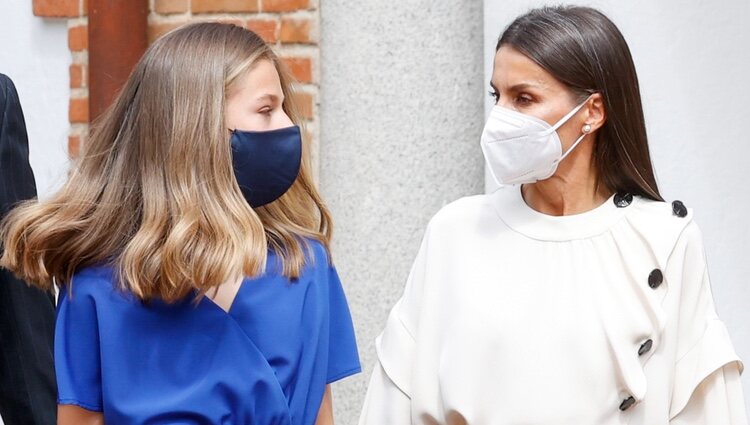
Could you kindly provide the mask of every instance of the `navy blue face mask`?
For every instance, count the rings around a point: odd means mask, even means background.
[[[287,192],[297,178],[300,170],[302,151],[301,133],[298,125],[286,128],[268,131],[252,131],[232,130],[231,141],[233,169],[239,186],[247,202],[254,208],[273,202]]]

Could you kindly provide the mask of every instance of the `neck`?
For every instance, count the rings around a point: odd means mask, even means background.
[[[611,190],[604,185],[599,183],[598,176],[593,160],[592,144],[583,142],[567,157],[560,164],[557,171],[551,178],[531,184],[523,185],[522,192],[525,202],[532,208],[537,211],[548,215],[559,216],[579,214],[596,208],[608,199],[612,194]]]

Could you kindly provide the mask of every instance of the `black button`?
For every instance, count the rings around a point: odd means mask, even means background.
[[[623,208],[628,206],[632,203],[633,199],[633,195],[629,193],[619,192],[614,196],[613,200],[615,204],[618,208]]]
[[[631,396],[626,399],[620,404],[619,409],[622,411],[624,411],[631,407],[635,402],[635,398]]]
[[[663,280],[663,274],[660,269],[655,269],[649,274],[648,279],[648,284],[652,289],[656,289],[657,288],[662,284]]]
[[[681,201],[677,200],[672,202],[672,206],[673,214],[681,218],[685,217],[687,215],[688,211],[684,204]]]
[[[653,343],[652,339],[648,339],[641,345],[638,351],[638,355],[640,356],[646,353],[651,350]]]

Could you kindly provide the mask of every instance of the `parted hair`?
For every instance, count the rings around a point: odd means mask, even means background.
[[[626,192],[659,201],[663,200],[658,188],[650,155],[644,116],[637,74],[630,50],[622,34],[614,23],[600,11],[589,7],[571,6],[548,6],[531,10],[515,19],[504,31],[499,38],[496,49],[508,45],[523,53],[568,87],[579,103],[595,93],[600,93],[603,97],[607,118],[603,126],[599,129],[593,155],[599,183],[616,192]]]
[[[225,125],[225,108],[234,83],[261,61],[271,61],[278,70],[285,99],[282,106],[294,123],[300,125],[290,75],[273,51],[255,33],[231,24],[199,23],[180,27],[154,42],[138,63],[113,104],[94,125],[64,187],[47,200],[23,202],[9,213],[0,229],[3,245],[0,264],[35,286],[48,290],[55,284],[62,288],[70,284],[74,273],[87,266],[108,265],[114,268],[120,286],[145,301],[157,298],[171,303],[196,290],[202,293],[239,276],[255,276],[264,271],[269,248],[277,252],[283,264],[283,273],[290,278],[298,278],[308,258],[306,240],[319,240],[328,250],[331,233],[331,217],[313,183],[308,140],[303,141],[303,159],[299,176],[286,194],[268,205],[254,209],[245,200],[236,181],[232,167],[230,134]]]

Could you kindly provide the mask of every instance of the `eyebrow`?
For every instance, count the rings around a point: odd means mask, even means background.
[[[541,85],[532,83],[524,82],[525,83],[520,83],[513,86],[509,88],[509,91],[516,91],[514,92],[521,91],[531,88],[539,88],[537,89],[545,88]],[[493,90],[497,92],[498,90],[494,83],[490,82],[490,85]]]
[[[268,93],[258,97],[257,100],[265,100],[274,101],[279,99],[279,97],[277,95]]]
[[[526,89],[533,88],[543,88],[543,86],[538,84],[530,83],[520,83],[515,85],[510,88],[511,91],[522,91]]]

